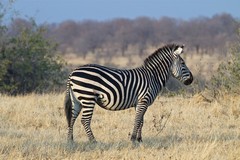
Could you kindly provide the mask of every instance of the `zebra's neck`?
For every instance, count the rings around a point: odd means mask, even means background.
[[[147,71],[148,74],[152,81],[154,81],[156,82],[152,84],[156,85],[154,86],[155,88],[157,84],[158,85],[161,85],[156,88],[160,87],[159,90],[164,86],[170,75],[170,70],[173,63],[173,56],[171,52],[161,52],[157,50],[157,51],[148,57],[144,62],[143,66]]]

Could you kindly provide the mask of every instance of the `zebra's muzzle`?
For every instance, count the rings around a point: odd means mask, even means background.
[[[190,85],[193,81],[193,77],[191,73],[190,76],[190,77],[183,82],[185,85]]]

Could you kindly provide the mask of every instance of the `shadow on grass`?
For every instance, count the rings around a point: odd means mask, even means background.
[[[130,149],[135,149],[140,147],[141,146],[145,148],[162,149],[167,149],[174,146],[178,145],[182,143],[188,143],[205,142],[209,142],[218,141],[222,142],[227,141],[240,141],[240,136],[238,135],[226,135],[222,134],[218,135],[211,135],[213,134],[201,136],[203,135],[197,135],[193,134],[188,136],[181,136],[174,134],[173,135],[150,137],[143,138],[143,142],[142,143],[138,143],[138,142],[133,143],[129,140],[124,140],[109,142],[99,142],[95,143],[87,142],[74,142],[71,144],[65,143],[64,146],[67,152],[87,152],[100,150],[98,151],[118,150],[120,151],[127,148]]]
[[[9,130],[11,131],[4,129],[0,129],[0,137],[7,137],[12,139],[13,138],[18,138],[27,137],[27,136],[24,132],[16,130]]]
[[[183,138],[177,135],[167,135],[169,136],[164,136],[152,137],[148,137],[144,139],[143,140],[143,146],[147,148],[154,148],[161,149],[161,148],[165,149],[169,147],[177,144],[182,142],[183,140]]]
[[[124,148],[128,147],[131,143],[127,141],[121,140],[123,141],[117,142],[107,142],[109,143],[103,142],[99,142],[95,143],[89,142],[81,142],[65,143],[66,151],[70,152],[74,152],[78,151],[83,152],[95,151],[98,150],[103,151],[107,151],[111,149],[118,150],[122,150]]]
[[[155,148],[159,149],[163,148],[167,148],[172,145],[176,145],[177,143],[181,143],[182,139],[182,138],[176,135],[169,135],[171,136],[159,137],[154,137],[144,138],[142,143],[137,142],[133,143],[129,140],[123,140],[116,142],[117,141],[109,142],[99,142],[95,143],[87,142],[81,142],[65,143],[66,150],[69,152],[78,152],[76,151],[85,152],[94,151],[98,150],[102,151],[115,150],[120,150],[128,148],[129,149],[135,149],[141,146],[142,146],[145,148]]]
[[[175,134],[173,135],[162,136],[156,137],[149,137],[144,139],[143,142],[143,146],[149,148],[156,148],[160,149],[161,148],[166,149],[169,147],[177,145],[181,143],[194,143],[205,142],[209,143],[216,142],[221,142],[221,143],[234,141],[235,143],[236,141],[240,142],[240,135],[235,133],[216,133],[212,134],[203,135],[199,134],[194,134],[183,136],[179,136]]]

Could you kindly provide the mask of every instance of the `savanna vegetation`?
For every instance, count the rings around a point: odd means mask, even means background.
[[[159,97],[154,104],[150,107],[145,116],[145,124],[143,128],[143,143],[133,146],[130,140],[130,134],[132,130],[135,112],[133,108],[132,109],[118,112],[110,112],[97,107],[94,113],[92,123],[92,128],[99,143],[93,144],[89,143],[79,119],[76,123],[74,133],[75,143],[71,145],[67,143],[66,138],[66,121],[62,105],[64,96],[63,94],[43,94],[45,95],[29,94],[31,95],[13,97],[1,95],[0,108],[1,115],[0,118],[0,159],[154,159],[189,159],[200,160],[204,159],[235,160],[239,159],[240,155],[240,137],[239,133],[240,119],[240,101],[237,95],[233,96],[226,94],[219,99],[214,99],[211,103],[198,94],[190,98],[185,98],[181,96],[169,97]]]
[[[173,19],[167,17],[157,20],[144,17],[132,20],[126,19],[117,19],[104,22],[88,21],[81,22],[67,21],[60,24],[50,24],[40,25],[35,23],[33,19],[28,20],[15,18],[8,24],[3,23],[6,14],[12,10],[0,2],[0,119],[0,159],[189,159],[200,160],[205,159],[234,160],[240,157],[240,76],[240,36],[238,21],[230,15],[226,14],[217,15],[211,18],[202,17],[186,21]],[[139,66],[144,58],[164,43],[179,42],[186,44],[186,50],[183,56],[188,66],[193,72],[195,79],[193,85],[185,88],[173,80],[168,84],[165,94],[160,96],[148,110],[145,116],[145,123],[143,129],[143,143],[134,145],[130,142],[130,136],[133,126],[135,111],[131,109],[118,112],[110,112],[97,107],[93,115],[92,128],[99,143],[90,144],[78,119],[74,129],[75,142],[69,145],[66,140],[67,126],[63,106],[65,82],[69,68],[86,63],[96,63],[123,68]]]

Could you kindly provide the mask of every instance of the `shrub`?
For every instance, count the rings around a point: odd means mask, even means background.
[[[64,63],[62,59],[55,54],[57,45],[46,39],[43,35],[44,31],[44,27],[39,27],[33,22],[31,27],[26,27],[21,29],[20,32],[13,36],[7,37],[2,41],[2,46],[0,50],[0,93],[6,93],[12,95],[29,93],[32,92],[36,92],[40,93],[44,92],[51,91],[55,88],[57,88],[62,84],[65,73],[64,68]]]
[[[220,65],[217,71],[217,74],[212,77],[211,82],[212,85],[214,89],[219,89],[224,90],[228,92],[236,93],[240,93],[240,29],[239,27],[238,38],[238,39],[235,44],[233,44],[229,51],[230,58],[229,60],[222,63]]]

